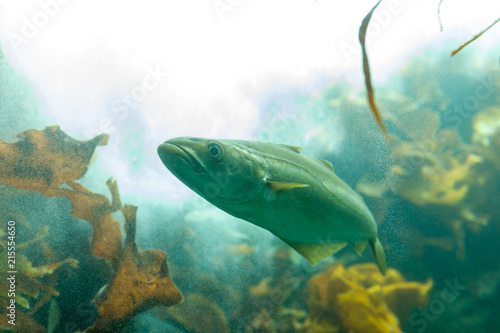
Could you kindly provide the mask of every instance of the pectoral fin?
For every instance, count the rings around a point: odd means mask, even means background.
[[[299,187],[307,187],[311,185],[295,183],[281,182],[275,182],[267,180],[266,181],[271,190],[278,191],[288,190],[291,189]]]
[[[363,243],[359,243],[353,244],[353,245],[358,253],[360,256],[366,247],[368,243],[369,242],[365,242]]]
[[[325,258],[331,255],[344,247],[348,242],[341,243],[319,244],[304,244],[290,243],[286,243],[293,248],[305,258],[313,265]]]

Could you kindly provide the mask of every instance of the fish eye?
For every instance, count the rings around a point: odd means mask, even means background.
[[[219,142],[210,141],[208,144],[208,151],[211,157],[215,162],[221,162],[224,156],[224,150],[221,144],[217,143]]]

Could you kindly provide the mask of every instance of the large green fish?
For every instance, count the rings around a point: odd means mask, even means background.
[[[360,254],[369,242],[375,254],[380,271],[385,275],[386,267],[385,254],[377,235],[377,225],[372,215],[359,194],[353,190],[334,174],[332,165],[328,162],[314,157],[300,155],[300,147],[253,141],[225,140],[217,140],[189,137],[181,137],[166,141],[158,147],[158,153],[165,166],[179,179],[198,194],[217,207],[230,214],[268,230],[288,244],[313,264],[331,255],[350,242]]]

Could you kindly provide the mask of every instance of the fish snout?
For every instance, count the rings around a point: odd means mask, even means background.
[[[188,164],[192,168],[195,173],[201,173],[205,171],[194,155],[189,151],[193,150],[189,146],[184,144],[186,140],[181,140],[184,138],[177,138],[175,139],[168,140],[158,146],[157,151],[160,158],[165,166],[170,170],[175,169],[178,165],[180,160],[181,160]]]

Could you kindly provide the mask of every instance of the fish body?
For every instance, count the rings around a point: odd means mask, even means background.
[[[288,244],[313,264],[337,251],[348,243],[353,244],[360,254],[369,242],[374,251],[380,269],[384,274],[386,267],[384,250],[377,236],[377,225],[371,213],[359,195],[334,174],[332,165],[328,162],[314,157],[300,155],[300,147],[253,141],[229,140],[217,140],[188,137],[170,139],[158,147],[158,153],[165,166],[179,179],[198,194],[217,207],[230,214],[268,230]]]

